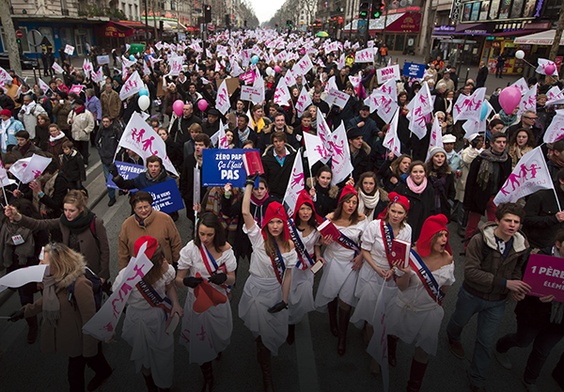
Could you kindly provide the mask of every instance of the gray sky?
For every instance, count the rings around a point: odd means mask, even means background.
[[[275,13],[281,6],[284,2],[284,0],[249,0],[249,3],[252,4],[255,14],[261,23],[268,21],[272,17],[273,17]]]

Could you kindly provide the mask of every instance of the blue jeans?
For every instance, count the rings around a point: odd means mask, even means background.
[[[458,298],[455,310],[451,317],[447,327],[447,334],[450,340],[460,341],[462,331],[474,314],[478,313],[477,335],[475,343],[473,356],[469,374],[470,382],[477,387],[484,387],[492,356],[493,347],[495,342],[497,329],[504,316],[506,300],[491,301],[482,299],[471,294],[462,287],[461,287],[458,294]]]
[[[498,340],[496,346],[497,352],[504,353],[514,347],[519,347],[524,348],[533,343],[533,348],[528,358],[523,380],[529,384],[535,384],[539,376],[543,366],[553,347],[556,346],[563,336],[559,328],[552,325],[539,328],[517,322],[517,333],[506,335]]]
[[[110,165],[107,165],[102,163],[103,170],[106,182],[107,182],[109,175],[110,175],[109,170]],[[108,196],[110,200],[116,199],[115,198],[115,189],[113,188],[108,188],[110,187],[107,188],[108,192]]]

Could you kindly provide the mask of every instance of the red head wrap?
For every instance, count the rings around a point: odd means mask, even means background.
[[[262,223],[262,230],[263,238],[266,239],[268,230],[267,226],[270,221],[274,219],[279,219],[283,221],[284,225],[283,231],[284,235],[284,240],[288,241],[289,237],[288,218],[287,214],[284,208],[280,203],[276,202],[271,202],[268,206],[264,215]]]
[[[347,184],[342,190],[339,199],[339,203],[340,203],[344,196],[351,193],[358,197],[358,194],[355,188],[351,185]]]
[[[419,238],[416,244],[417,249],[417,253],[422,257],[428,256],[431,252],[431,242],[434,235],[442,231],[448,231],[447,226],[448,222],[448,218],[443,214],[439,214],[428,217],[423,224]],[[446,249],[451,255],[452,253],[451,248],[448,241],[446,245]]]
[[[146,242],[147,242],[147,247],[145,251],[147,258],[151,259],[158,246],[158,242],[154,237],[150,236],[140,236],[136,241],[134,245],[134,253],[135,257],[138,257],[138,253],[142,245]]]

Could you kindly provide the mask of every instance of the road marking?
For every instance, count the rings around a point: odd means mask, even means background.
[[[92,166],[89,166],[87,171],[86,169],[86,175],[87,177],[94,171],[99,167],[102,165],[101,161],[98,161],[97,163]]]

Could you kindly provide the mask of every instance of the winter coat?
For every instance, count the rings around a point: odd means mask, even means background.
[[[61,163],[61,170],[64,174],[68,181],[73,185],[77,185],[86,180],[86,174],[84,165],[84,161],[82,156],[77,150],[73,149],[69,155],[64,154],[64,153],[60,155]],[[74,187],[71,189],[79,189]]]
[[[23,149],[18,145],[17,145],[12,149],[12,153],[14,153],[18,159],[31,157],[32,155],[36,153],[41,152],[41,149],[33,144],[31,141],[28,141],[28,145]]]
[[[65,99],[62,105],[57,101],[53,108],[53,113],[56,117],[56,123],[62,131],[66,131],[70,129],[70,127],[67,121],[68,120],[68,116],[72,109],[70,102]]]
[[[18,120],[12,117],[8,126],[6,130],[6,135],[1,135],[2,141],[2,152],[5,153],[7,152],[7,146],[13,146],[17,145],[17,140],[15,134],[20,130],[25,130],[24,125]],[[5,146],[3,142],[5,138],[6,142]],[[0,132],[1,134],[1,127]]]
[[[171,178],[163,167],[159,175],[155,178],[151,178],[151,177],[148,171],[141,172],[135,177],[131,179],[125,180],[120,176],[114,177],[113,178],[114,183],[121,189],[144,189],[156,184],[163,182]]]
[[[77,235],[80,248],[80,253],[85,257],[88,267],[96,274],[100,277],[106,280],[110,278],[109,261],[110,263],[110,252],[108,239],[106,230],[102,219],[95,215],[94,222],[95,233],[93,233],[90,227]],[[68,246],[71,234],[70,229],[61,222],[60,218],[40,220],[35,219],[22,215],[22,219],[17,223],[21,226],[31,229],[32,231],[47,230],[52,231],[58,228],[62,234],[62,243]]]
[[[35,139],[35,130],[37,123],[37,115],[43,113],[47,113],[43,107],[39,104],[35,104],[33,108],[32,108],[28,114],[26,112],[23,105],[18,114],[18,118],[23,124],[25,128],[30,134],[30,139]]]
[[[54,155],[54,156],[58,156],[62,154],[63,153],[63,149],[62,145],[64,142],[69,140],[66,136],[53,142],[49,141],[49,144],[46,151]]]
[[[144,221],[144,225],[141,226],[136,215],[133,215],[126,219],[122,225],[118,240],[118,269],[120,270],[126,267],[131,257],[134,256],[134,245],[138,238],[146,235],[154,237],[162,247],[167,261],[171,264],[178,262],[180,251],[182,247],[182,243],[180,235],[172,218],[163,212],[153,210],[149,216]]]
[[[261,153],[264,153],[268,147],[272,145],[271,141],[271,137],[275,130],[274,123],[272,123],[267,126],[263,128],[261,132],[257,134],[257,145],[256,147],[260,149]],[[284,131],[286,135],[287,139],[286,146],[290,145],[294,149],[296,150],[300,148],[300,142],[296,138],[293,127],[286,125]]]
[[[464,267],[464,278],[463,287],[471,294],[488,301],[497,301],[506,299],[510,291],[506,288],[506,280],[519,280],[522,276],[522,266],[527,260],[529,253],[529,244],[525,236],[520,232],[515,233],[513,237],[513,246],[506,258],[503,258],[498,249],[494,234],[497,224],[493,222],[488,222],[471,238],[467,248]]]
[[[118,118],[120,114],[121,108],[121,100],[118,93],[112,89],[111,92],[103,91],[100,97],[100,102],[102,110],[102,116],[107,116],[114,120]]]
[[[373,170],[373,164],[371,154],[371,148],[367,142],[363,141],[362,147],[354,157],[351,152],[351,162],[354,169],[352,173],[353,179],[355,180],[355,184],[359,179],[361,174],[365,172]]]
[[[410,205],[408,217],[408,222],[412,229],[412,241],[413,243],[417,241],[419,237],[423,223],[430,216],[441,212],[435,209],[435,193],[430,182],[427,183],[427,186],[421,194],[417,194],[409,189],[407,183],[399,182],[394,190],[396,192],[401,195],[405,196],[409,199]]]
[[[283,165],[280,164],[274,155],[274,146],[272,145],[268,147],[262,156],[262,162],[264,170],[264,176],[266,177],[269,187],[269,192],[276,200],[281,202],[284,196],[293,165],[297,155],[295,150],[290,145],[286,144],[286,148],[288,152],[284,160]]]
[[[91,112],[85,109],[84,111],[78,114],[73,110],[69,113],[68,118],[68,122],[71,126],[72,138],[77,141],[90,141],[90,134],[93,130],[95,125],[94,118]]]
[[[115,153],[118,147],[119,142],[120,138],[120,131],[116,125],[112,124],[109,128],[105,128],[102,124],[99,129],[96,136],[95,144],[99,154],[102,164],[106,165],[110,165],[114,160]]]
[[[564,222],[559,222],[555,215],[559,210],[557,202],[553,190],[549,189],[547,190],[540,190],[530,195],[524,207],[526,214],[523,224],[523,231],[526,235],[532,247],[541,249],[550,246],[554,245],[554,237],[558,230],[564,228]],[[564,205],[564,193],[559,184],[555,182],[554,186],[560,205]]]
[[[479,155],[479,151],[470,145],[461,152],[461,156],[459,169],[461,170],[461,176],[455,184],[456,192],[455,200],[462,202],[464,200],[464,196],[465,188],[471,164],[475,158]]]

